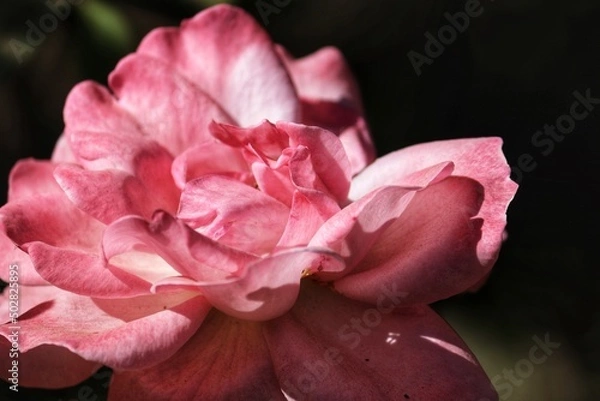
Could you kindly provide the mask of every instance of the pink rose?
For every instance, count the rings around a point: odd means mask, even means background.
[[[22,160],[11,171],[9,201],[0,211],[2,280],[10,281],[9,265],[18,265],[19,308],[19,385],[52,388],[75,385],[104,365],[114,369],[108,400],[442,400],[494,400],[498,397],[472,353],[448,325],[426,305],[475,287],[489,272],[498,255],[506,220],[505,211],[518,186],[511,181],[499,138],[464,139],[416,145],[375,159],[357,88],[342,55],[329,47],[297,61],[272,43],[260,26],[238,8],[217,5],[175,28],[158,28],[144,39],[137,52],[123,59],[109,78],[109,90],[93,82],[80,83],[70,94],[65,105],[65,130],[50,161]],[[14,321],[0,326],[3,372],[8,368]],[[9,310],[9,290],[4,290],[1,310]]]

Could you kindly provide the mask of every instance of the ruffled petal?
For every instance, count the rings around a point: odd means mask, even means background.
[[[182,193],[178,217],[200,233],[212,239],[230,247],[255,254],[261,254],[271,251],[278,241],[285,227],[289,211],[288,207],[262,192],[232,178],[218,175],[209,175],[195,180],[187,184]]]
[[[105,256],[112,264],[126,271],[135,271],[139,269],[153,269],[157,267],[163,267],[161,278],[177,275],[182,275],[201,282],[216,282],[229,280],[232,273],[242,270],[246,265],[257,260],[256,256],[230,248],[195,232],[183,222],[164,212],[157,212],[150,222],[136,216],[131,216],[120,219],[112,224],[106,229],[102,243]],[[146,265],[147,257],[153,255],[157,256],[164,261],[167,266],[155,265]],[[161,263],[155,259],[149,259],[157,263]],[[114,258],[121,259],[120,264]],[[142,252],[146,257],[140,257]],[[133,257],[126,257],[131,253]]]
[[[184,293],[155,295],[119,300],[102,300],[83,297],[56,289],[56,295],[51,301],[41,304],[19,317],[19,344],[21,352],[25,353],[42,345],[53,345],[65,348],[90,361],[94,361],[117,369],[138,369],[154,365],[172,356],[195,332],[211,308],[204,298],[193,293]],[[10,324],[0,325],[0,335],[6,338],[11,334]]]
[[[22,315],[37,306],[53,299],[56,295],[56,289],[49,285],[30,286],[24,284],[19,276],[17,281],[7,281],[8,285],[0,295],[0,306],[3,310],[9,312],[2,315],[0,319],[1,323],[13,322],[18,324],[17,316],[11,315],[18,305],[18,316]],[[11,302],[10,295],[19,297]]]
[[[355,199],[382,185],[405,185],[413,179],[414,172],[438,163],[451,161],[454,165],[453,176],[466,177],[475,180],[481,185],[483,195],[482,204],[476,208],[480,211],[473,217],[481,220],[481,237],[477,244],[476,255],[484,268],[482,274],[489,270],[497,258],[500,248],[506,223],[506,210],[518,187],[510,178],[510,169],[501,150],[502,140],[498,138],[477,138],[435,142],[417,145],[394,152],[379,159],[353,180],[349,198]]]
[[[336,255],[325,250],[306,248],[299,248],[271,255],[252,264],[248,265],[228,282],[214,283],[209,282],[195,283],[190,280],[186,282],[179,278],[163,280],[155,285],[156,292],[167,290],[172,286],[182,289],[198,289],[212,305],[230,316],[253,321],[265,321],[282,315],[292,307],[298,295],[301,277],[322,271],[342,271],[344,262]]]
[[[318,127],[310,127],[293,123],[281,122],[277,124],[277,128],[285,132],[289,135],[291,147],[306,147],[309,151],[312,164],[312,169],[320,179],[328,190],[338,201],[343,202],[346,200],[350,186],[351,168],[349,160],[339,139],[330,132]]]
[[[139,177],[120,170],[89,171],[73,165],[65,165],[58,167],[55,171],[55,177],[69,199],[80,209],[105,224],[109,224],[121,217],[128,215],[138,215],[149,219],[156,210],[165,210],[173,213],[177,210],[178,198],[178,193],[170,178],[170,163],[166,160],[140,154],[136,160]],[[150,169],[154,170],[158,174],[151,175]]]
[[[138,371],[115,372],[109,388],[108,401],[177,401],[204,400],[285,401],[270,360],[270,354],[263,338],[259,324],[235,319],[215,311],[209,315],[194,337],[176,354],[170,360],[149,369]]]
[[[336,47],[324,47],[313,53],[295,60],[282,46],[277,46],[277,51],[289,72],[299,96],[303,99],[326,101],[349,105],[358,111],[362,111],[360,91],[352,73],[342,53]]]
[[[174,180],[179,188],[183,189],[187,183],[204,175],[213,174],[219,174],[227,176],[248,184],[252,184],[254,180],[240,149],[232,148],[214,140],[209,140],[199,145],[192,147],[185,151],[174,160],[171,170]]]
[[[17,162],[10,172],[9,179],[9,186],[8,201],[10,202],[37,196],[44,194],[60,194],[62,190],[53,177],[53,172],[57,165],[56,163],[32,159],[24,159]]]
[[[286,70],[277,54],[269,37],[256,21],[241,9],[226,5],[218,5],[202,12],[193,18],[183,22],[181,28],[160,28],[153,31],[142,41],[137,53],[149,55],[170,64],[215,100],[242,126],[253,125],[265,119],[273,121],[298,121],[300,115],[299,104],[295,90]]]
[[[468,348],[447,324],[427,307],[399,308],[398,294],[383,292],[377,306],[348,300],[325,287],[307,282],[295,307],[286,315],[265,323],[265,336],[281,387],[290,399],[327,401],[350,400],[459,400],[463,401],[498,400],[489,380]]]
[[[42,345],[24,353],[20,353],[18,357],[18,386],[54,389],[75,386],[92,375],[102,366],[97,363],[88,361],[64,348],[50,345]],[[10,353],[12,346],[6,338],[0,336],[0,351],[4,357]],[[11,359],[5,357],[0,359],[0,368],[4,373],[12,368],[12,361],[17,359]],[[1,378],[6,380],[6,375]],[[9,380],[9,385],[13,385]]]
[[[483,197],[483,189],[476,181],[460,177],[450,177],[417,193],[402,215],[384,231],[355,269],[347,276],[342,278],[335,283],[336,289],[349,297],[368,302],[374,302],[379,295],[381,286],[386,283],[394,283],[401,290],[409,294],[405,300],[406,304],[429,303],[452,296],[465,290],[472,286],[486,274],[491,266],[481,264],[477,256],[477,246],[481,238],[482,220],[477,217]]]
[[[173,70],[171,66],[154,58],[141,54],[133,54],[123,59],[109,77],[109,83],[117,98],[120,106],[131,113],[140,124],[140,128],[144,133],[164,146],[175,156],[189,148],[207,140],[211,137],[208,129],[209,123],[214,120],[225,123],[233,123],[233,119],[226,114],[214,100],[193,84]]]
[[[28,252],[38,274],[46,281],[57,287],[73,293],[85,296],[101,298],[111,298],[116,299],[133,297],[150,293],[150,282],[135,274],[108,265],[100,253],[66,249],[55,247],[39,242],[34,242],[28,246]]]

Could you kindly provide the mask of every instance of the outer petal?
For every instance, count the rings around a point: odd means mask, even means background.
[[[414,400],[421,401],[442,400],[465,401],[498,400],[497,396],[488,379],[467,347],[445,322],[427,307],[411,308],[398,308],[397,294],[384,292],[377,308],[370,305],[348,300],[324,287],[308,283],[303,287],[299,301],[289,314],[265,323],[265,336],[281,386],[290,399],[327,401],[348,400]]]
[[[20,327],[19,344],[21,352],[27,352],[42,345],[54,345],[66,348],[85,359],[107,365],[114,368],[123,368],[138,369],[158,363],[172,356],[195,332],[210,309],[210,305],[202,298],[192,293],[157,295],[121,300],[94,300],[58,290],[53,300],[40,305],[21,316],[19,322]],[[8,323],[0,326],[0,335],[6,338],[12,333]]]
[[[231,318],[216,311],[208,317],[196,334],[180,351],[167,361],[152,368],[139,371],[115,372],[109,388],[109,401],[182,401],[197,400],[262,401],[266,400],[279,401],[285,400],[272,367],[269,352],[264,341],[259,324]]]
[[[166,160],[148,155],[140,154],[136,161],[140,176],[135,176],[120,170],[89,171],[73,165],[64,165],[56,169],[55,174],[57,180],[70,200],[82,210],[105,224],[109,224],[121,217],[132,214],[150,218],[156,210],[176,211],[178,200],[177,191],[170,177],[170,163]],[[153,170],[157,173],[151,176],[149,169]]]
[[[60,187],[55,180],[53,176],[53,172],[57,165],[51,162],[32,159],[25,159],[17,162],[10,173],[9,180],[9,187],[8,202],[15,201],[19,199],[25,199],[43,194],[56,194],[62,192]]]
[[[363,118],[361,99],[358,86],[342,54],[337,48],[327,47],[305,57],[294,60],[282,47],[278,47],[278,51],[288,70],[296,87],[302,102],[302,122],[307,125],[314,125],[328,129],[340,137],[350,161],[353,175],[357,173],[374,160],[375,156],[375,150],[367,127]]]
[[[502,153],[501,146],[502,142],[500,138],[478,138],[436,142],[413,146],[390,154],[379,159],[353,180],[349,198],[354,199],[381,185],[405,185],[413,180],[414,172],[427,166],[445,161],[452,161],[455,166],[453,176],[468,177],[478,182],[483,188],[483,197],[482,204],[476,208],[480,211],[474,217],[481,219],[481,237],[476,246],[476,254],[483,269],[476,269],[481,278],[488,272],[497,258],[502,241],[506,220],[506,210],[515,193],[517,185],[509,179],[510,170]]]
[[[143,41],[138,50],[139,53],[151,56],[173,65],[176,69],[212,97],[242,126],[254,125],[264,119],[294,121],[298,120],[300,112],[296,94],[287,72],[274,50],[272,42],[262,28],[248,15],[240,9],[226,5],[219,5],[202,12],[192,19],[184,22],[180,29],[171,28],[154,30]]]
[[[429,303],[452,296],[465,290],[474,284],[489,271],[490,265],[482,265],[478,259],[476,250],[482,234],[481,228],[482,220],[476,217],[482,202],[483,190],[477,182],[466,178],[450,177],[417,193],[402,215],[387,228],[370,248],[366,255],[352,272],[335,283],[336,289],[349,297],[368,302],[375,302],[380,293],[380,289],[383,284],[393,282],[397,284],[401,291],[409,293],[405,303]]]
[[[351,71],[341,52],[335,47],[325,47],[303,58],[295,59],[279,45],[277,49],[280,56],[289,72],[300,97],[306,99],[343,103],[351,106],[358,111],[362,110],[360,91]]]
[[[20,386],[41,388],[48,389],[56,389],[73,386],[88,378],[102,366],[98,363],[87,361],[75,354],[64,348],[50,345],[43,345],[20,354],[18,360],[19,374],[18,378]],[[3,337],[0,337],[0,351],[3,356],[9,355],[11,348],[10,342]],[[12,360],[8,358],[4,357],[0,361],[0,368],[4,372],[8,371],[11,367]],[[4,374],[2,379],[6,380]]]
[[[188,148],[201,143],[210,138],[208,127],[209,123],[214,120],[226,123],[232,123],[233,119],[226,114],[214,100],[186,79],[178,74],[171,66],[154,58],[141,54],[134,54],[123,59],[109,77],[109,83],[119,101],[119,105],[130,112],[140,124],[142,131],[171,151],[173,155],[179,154]]]
[[[395,220],[404,212],[413,199],[417,191],[448,176],[452,170],[452,163],[442,163],[416,173],[417,178],[412,181],[413,187],[403,187],[395,186],[381,187],[349,205],[325,222],[310,241],[310,246],[326,247],[346,258],[346,274],[353,269],[360,260],[365,256],[372,246]],[[337,277],[325,272],[319,276],[326,281]]]

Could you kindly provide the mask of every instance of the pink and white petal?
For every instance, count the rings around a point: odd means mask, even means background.
[[[178,198],[171,181],[161,187],[160,182],[150,181],[150,177],[146,177],[146,182],[121,170],[111,170],[91,171],[72,165],[62,165],[55,170],[55,177],[70,201],[89,215],[105,224],[109,224],[121,217],[128,215],[138,215],[149,219],[156,210],[165,210],[173,213],[177,210]],[[146,185],[158,184],[153,188]],[[164,169],[169,168],[165,164]]]
[[[53,176],[53,172],[58,164],[47,161],[37,160],[29,158],[18,161],[12,169],[9,176],[9,186],[8,201],[11,202],[21,199],[25,199],[43,194],[60,194],[62,191]]]
[[[87,360],[92,361],[118,369],[140,369],[154,365],[168,359],[189,340],[201,324],[211,307],[204,298],[194,293],[163,294],[118,300],[108,300],[94,299],[61,291],[52,301],[42,304],[20,316],[19,323],[20,328],[19,343],[21,352],[26,352],[43,345],[53,345],[63,347]],[[12,333],[9,324],[0,325],[0,336],[7,338]]]
[[[477,217],[483,219],[482,235],[477,247],[477,255],[483,265],[492,265],[497,258],[506,224],[506,210],[518,187],[510,178],[510,169],[502,152],[502,139],[492,138],[465,139],[435,142],[412,146],[390,154],[379,159],[353,180],[349,196],[354,199],[380,185],[401,185],[411,173],[441,162],[452,161],[454,165],[453,176],[467,177],[477,181],[483,186],[484,198]]]
[[[303,246],[307,245],[318,230],[329,218],[341,210],[335,200],[325,193],[317,191],[297,191],[294,194],[291,208],[284,232],[275,249],[282,249],[299,246]]]
[[[285,227],[289,212],[288,207],[259,190],[242,183],[232,178],[219,175],[209,175],[197,179],[188,183],[182,193],[178,217],[200,233],[214,240],[233,248],[256,254],[262,254],[270,251],[277,243]]]
[[[336,289],[348,297],[367,302],[375,302],[379,296],[381,285],[394,282],[400,290],[408,293],[405,304],[427,304],[446,298],[466,290],[477,282],[489,272],[493,263],[481,263],[477,254],[477,249],[482,233],[482,220],[477,217],[483,197],[483,188],[476,181],[462,177],[450,177],[417,193],[413,200],[401,216],[391,224],[372,246],[364,258],[352,272],[335,283]]]
[[[300,115],[299,102],[293,85],[269,37],[259,24],[241,9],[227,5],[218,5],[200,13],[192,19],[184,21],[180,29],[170,28],[159,28],[147,35],[138,49],[138,53],[151,56],[173,65],[176,69],[218,102],[229,115],[233,117],[240,126],[249,126],[266,119],[273,121],[298,121]]]
[[[244,158],[240,150],[222,144],[214,140],[209,140],[199,145],[192,147],[185,151],[174,160],[171,170],[174,179],[177,185],[180,189],[184,188],[186,183],[205,175],[212,174],[220,174],[237,179],[238,181],[250,184],[254,181],[249,167]]]
[[[74,249],[94,251],[98,249],[98,243],[104,226],[99,222],[78,209],[62,194],[46,194],[37,197],[34,202],[28,199],[11,202],[0,209],[0,223],[4,226],[6,235],[18,246],[27,252],[27,244],[34,241],[40,241],[51,245],[68,249]]]
[[[292,206],[293,193],[297,190],[290,179],[290,173],[289,166],[284,164],[284,165],[273,167],[261,162],[256,162],[251,165],[251,168],[259,189],[270,196],[289,207]]]
[[[206,319],[198,331],[186,345],[170,359],[154,367],[139,371],[115,371],[109,389],[108,401],[177,401],[204,400],[285,401],[275,374],[259,323],[234,319],[214,310]]]
[[[201,292],[213,306],[230,316],[251,321],[265,321],[282,315],[292,307],[296,300],[300,286],[300,281],[303,276],[322,270],[331,271],[342,271],[344,262],[336,255],[325,250],[306,248],[300,248],[269,256],[247,267],[239,279],[224,283],[206,283],[201,286]]]
[[[242,270],[246,265],[257,260],[257,257],[225,246],[195,232],[183,222],[163,212],[157,212],[150,222],[136,216],[125,217],[113,223],[106,229],[102,243],[105,256],[113,265],[113,258],[126,256],[133,252],[144,252],[150,255],[158,255],[172,268],[184,276],[193,278],[199,281],[207,281],[212,282],[229,280],[231,274]],[[135,264],[137,257],[124,258],[132,264],[122,268],[129,269],[136,269]],[[173,276],[177,274],[166,274],[162,278]],[[148,262],[142,258],[142,262]]]
[[[0,307],[8,313],[3,313],[0,323],[12,322],[12,316],[9,316],[8,312],[12,309],[10,305],[17,301],[18,305],[18,310],[19,316],[24,314],[35,307],[44,303],[50,301],[56,297],[59,290],[50,285],[29,286],[22,283],[19,276],[18,287],[10,286],[6,287],[0,296]],[[11,294],[18,295],[18,299],[11,302],[10,297]]]
[[[313,167],[315,172],[335,198],[341,201],[346,201],[350,185],[351,173],[351,165],[340,140],[333,133],[318,127],[312,127],[291,123],[281,122],[277,124],[277,128],[285,132],[289,135],[291,147],[305,146],[310,151]]]
[[[346,268],[343,272],[330,273],[326,271],[319,274],[320,278],[326,281],[336,279],[349,273],[367,253],[371,247],[385,231],[404,211],[412,200],[416,192],[415,188],[389,187],[382,187],[346,207],[323,224],[309,243],[310,246],[327,248],[342,256],[346,262]]]
[[[36,271],[28,254],[23,251],[3,233],[5,233],[4,226],[0,222],[0,280],[8,283],[11,276],[10,271],[10,267],[14,265],[18,266],[18,279],[19,285],[38,286],[43,286],[48,284]]]
[[[58,139],[56,143],[51,157],[51,161],[58,163],[77,163],[77,158],[73,152],[69,144],[67,136],[63,133]]]
[[[277,46],[278,53],[289,72],[300,98],[339,103],[350,105],[357,111],[362,112],[361,96],[358,85],[342,53],[336,47],[324,47],[313,53],[295,60],[282,46]]]
[[[104,86],[92,81],[84,81],[73,88],[67,98],[64,109],[65,133],[71,145],[71,134],[78,131],[95,132],[103,132],[115,134],[121,137],[141,138],[142,134],[136,121],[133,116],[119,106],[116,100]],[[72,148],[77,157],[77,150]]]
[[[210,126],[211,134],[216,138],[226,144],[233,147],[245,147],[255,153],[262,160],[266,163],[270,160],[277,160],[283,151],[289,146],[290,140],[286,132],[280,129],[274,124],[264,119],[260,124],[245,128],[231,125],[213,122]]]
[[[395,293],[387,298],[384,292],[378,307],[349,300],[325,287],[307,281],[296,305],[288,314],[265,323],[264,333],[282,390],[293,400],[335,401],[340,400],[459,400],[464,401],[497,400],[498,396],[476,359],[455,332],[438,316],[426,306],[411,308],[397,308]]]
[[[129,298],[150,293],[150,283],[138,276],[109,266],[100,254],[96,254],[73,250],[68,250],[50,246],[40,242],[33,242],[28,247],[28,251],[39,275],[54,286],[73,293],[85,296],[101,298]]]
[[[211,138],[208,127],[213,120],[225,123],[233,123],[232,118],[210,97],[167,64],[152,57],[141,54],[132,54],[123,59],[109,77],[109,84],[118,99],[118,104],[133,115],[140,124],[140,128],[146,135],[160,143],[175,156],[187,149]]]
[[[324,101],[314,101],[302,100],[303,120],[303,124],[321,127],[330,131],[340,138],[345,151],[350,161],[353,176],[369,164],[375,160],[376,152],[370,134],[368,127],[363,117],[352,108],[347,105]]]
[[[97,363],[88,361],[64,348],[50,345],[43,345],[32,349],[25,353],[20,353],[18,359],[18,386],[48,389],[57,389],[74,386],[93,375],[102,366]],[[0,337],[0,353],[7,356],[11,349],[11,345],[4,337]],[[0,367],[4,373],[12,367],[12,360],[8,358],[1,358]],[[7,380],[3,375],[2,379]]]

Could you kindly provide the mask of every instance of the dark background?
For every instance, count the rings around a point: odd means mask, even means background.
[[[580,0],[553,3],[540,0],[482,1],[483,13],[470,21],[470,26],[417,76],[406,54],[411,50],[424,54],[426,31],[434,35],[448,23],[443,14],[465,10],[465,1],[435,0],[293,0],[262,20],[253,0],[236,2],[258,18],[275,39],[299,57],[326,45],[337,45],[348,58],[362,89],[368,120],[380,155],[414,143],[460,137],[497,136],[504,138],[504,150],[510,165],[515,167],[523,154],[531,154],[536,167],[518,176],[521,187],[509,210],[508,240],[486,286],[478,293],[456,297],[434,305],[471,346],[491,379],[526,358],[536,335],[562,345],[517,386],[503,399],[541,401],[590,401],[600,399],[598,360],[600,356],[599,281],[597,254],[599,244],[600,105],[545,156],[531,142],[534,133],[568,113],[576,90],[600,98],[600,3],[596,0]],[[48,158],[62,127],[62,106],[71,86],[88,77],[103,83],[120,57],[134,50],[142,37],[153,27],[177,24],[214,1],[113,1],[85,0],[19,65],[7,44],[11,38],[23,40],[29,20],[36,22],[49,11],[42,0],[0,2],[0,177],[0,200],[4,203],[9,169],[20,157]],[[101,375],[80,386],[63,391],[20,391],[19,400],[101,400],[105,398],[107,375]],[[0,400],[18,399],[2,385]]]

